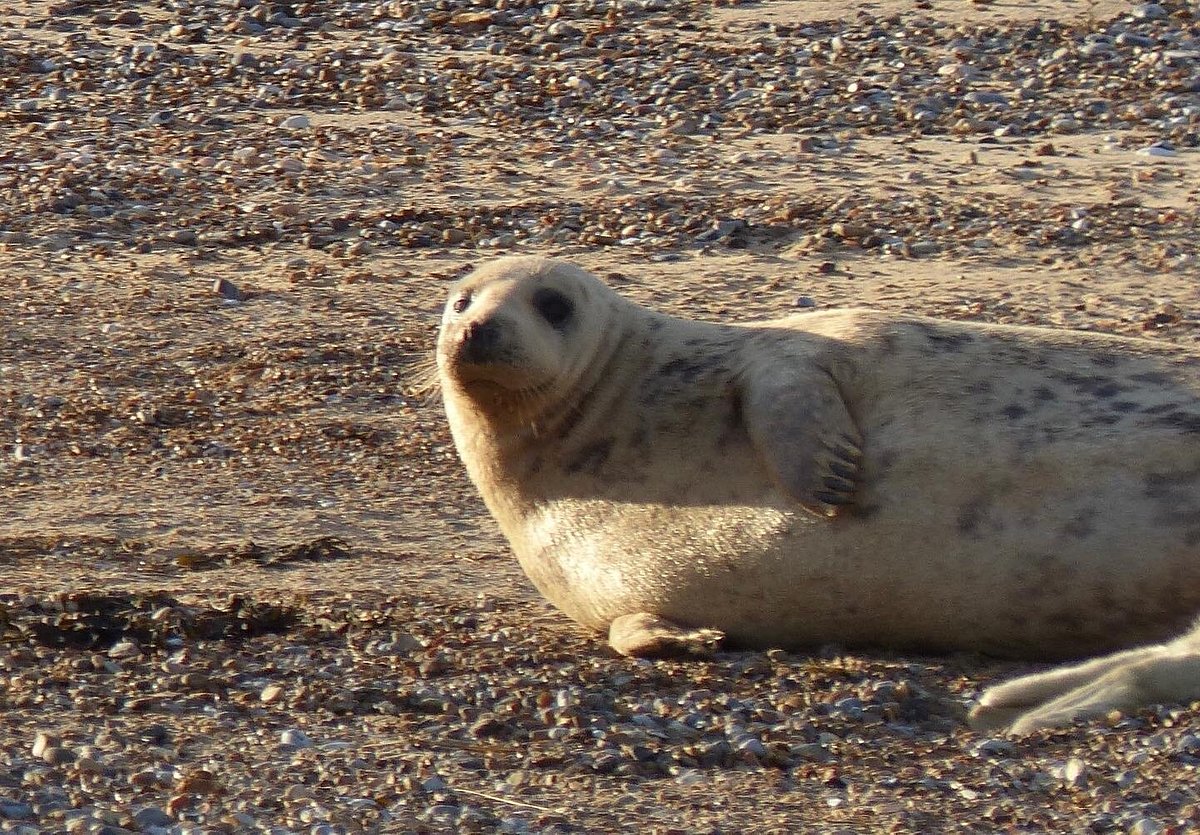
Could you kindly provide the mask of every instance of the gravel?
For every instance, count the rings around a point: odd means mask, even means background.
[[[825,646],[809,654],[720,652],[712,661],[651,663],[615,657],[529,592],[455,461],[438,406],[420,385],[445,286],[475,260],[514,250],[600,258],[613,284],[672,310],[729,319],[823,307],[870,295],[896,306],[987,321],[1046,321],[1193,340],[1196,203],[1174,198],[1200,142],[1200,33],[1184,3],[1130,4],[1108,15],[945,23],[927,3],[870,5],[838,20],[772,17],[768,7],[653,0],[610,2],[127,3],[120,11],[72,1],[24,3],[0,25],[0,257],[5,337],[0,343],[0,488],[0,559],[10,580],[0,592],[0,832],[394,832],[1189,831],[1199,825],[1197,709],[1177,705],[1017,740],[978,737],[962,725],[963,708],[981,687],[1018,669],[975,657],[930,658]],[[1010,263],[1036,274],[1070,272],[1071,288],[1050,301],[1022,290]],[[884,271],[912,262],[945,281],[928,294]],[[1131,283],[1119,298],[1094,277],[1118,264]],[[1100,194],[1079,170],[1091,161],[1108,177]],[[1003,276],[968,286],[957,272]]]

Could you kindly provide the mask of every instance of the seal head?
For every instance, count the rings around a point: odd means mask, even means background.
[[[575,386],[604,342],[605,310],[620,300],[610,290],[585,271],[563,262],[534,257],[507,259],[484,266],[459,282],[451,292],[444,310],[437,351],[438,371],[442,381],[487,417],[485,422],[500,430],[516,431],[538,421]]]

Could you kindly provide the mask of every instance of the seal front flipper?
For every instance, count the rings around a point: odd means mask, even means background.
[[[846,507],[855,503],[861,463],[861,435],[832,376],[823,370],[815,368],[808,374],[791,374],[768,368],[748,380],[743,392],[743,409],[749,435],[775,480],[807,510],[821,517],[836,517]]]

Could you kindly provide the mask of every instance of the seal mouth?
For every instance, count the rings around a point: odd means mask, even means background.
[[[555,386],[555,380],[531,380],[527,370],[511,364],[498,362],[481,363],[466,361],[459,357],[449,357],[441,372],[456,384],[459,389],[471,399],[495,403],[510,400],[516,403],[525,403],[545,397]]]

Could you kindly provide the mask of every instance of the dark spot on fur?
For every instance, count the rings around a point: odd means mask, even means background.
[[[1180,408],[1180,404],[1170,403],[1158,404],[1142,409],[1142,413],[1153,415],[1171,411]]]
[[[638,426],[631,434],[629,440],[629,446],[635,449],[644,449],[647,445],[648,436],[644,426]]]
[[[1077,539],[1084,539],[1095,533],[1095,519],[1098,511],[1094,508],[1089,508],[1076,513],[1063,527],[1063,532],[1070,537]]]
[[[1015,420],[1019,419],[1027,414],[1028,410],[1024,407],[1015,403],[1007,405],[1002,411],[1002,414],[1010,420]]]
[[[993,384],[990,380],[984,379],[980,379],[968,383],[964,390],[968,394],[973,395],[990,394],[993,390]]]
[[[1193,528],[1185,532],[1184,539],[1185,544],[1190,547],[1193,547],[1200,544],[1200,528]]]
[[[869,519],[877,514],[881,508],[879,504],[866,504],[860,503],[844,508],[842,512],[854,518],[862,520]]]
[[[1159,416],[1153,423],[1176,429],[1188,434],[1200,433],[1200,415],[1192,412],[1176,411]]]
[[[746,436],[746,425],[742,392],[737,388],[731,386],[728,395],[727,409],[720,434],[717,439],[716,444],[718,450],[723,450],[727,448],[738,440]]]
[[[595,476],[607,461],[610,455],[615,442],[614,438],[607,438],[584,445],[565,465],[565,470],[572,474],[586,471]]]
[[[693,383],[705,373],[712,370],[719,362],[719,358],[710,356],[702,356],[698,358],[677,358],[664,363],[658,370],[661,375],[676,377],[686,383]]]
[[[990,506],[990,499],[980,497],[969,501],[961,505],[956,521],[956,525],[959,532],[970,539],[978,539],[982,538],[979,530]]]
[[[1169,375],[1159,372],[1144,372],[1130,375],[1129,379],[1140,383],[1147,383],[1162,386],[1172,384],[1172,379]]]
[[[1050,388],[1042,386],[1033,391],[1033,395],[1036,401],[1043,402],[1053,401],[1057,399],[1056,393]]]
[[[894,465],[898,454],[892,449],[885,449],[874,453],[873,458],[874,465],[873,468],[875,477],[879,477],[889,472]]]
[[[1117,401],[1110,404],[1110,408],[1114,411],[1122,413],[1128,413],[1137,410],[1140,404],[1132,401]]]
[[[1147,475],[1143,481],[1146,488],[1146,496],[1152,498],[1165,498],[1173,487],[1189,487],[1200,479],[1200,468],[1169,472],[1153,472]]]
[[[1084,427],[1111,426],[1121,421],[1121,415],[1117,414],[1107,413],[1105,414],[1098,414],[1090,415],[1081,422]]]
[[[1122,389],[1109,377],[1097,375],[1083,375],[1070,372],[1058,372],[1051,376],[1075,388],[1076,392],[1097,396],[1105,397],[1112,396]]]
[[[1091,356],[1091,362],[1095,365],[1102,367],[1115,367],[1118,363],[1118,357],[1110,353],[1099,353]]]
[[[664,326],[664,322],[656,318],[649,320],[648,328],[652,332],[657,332],[661,330]]]
[[[920,330],[930,344],[940,351],[951,352],[959,352],[974,342],[974,336],[968,333],[957,333],[945,331],[937,327],[924,323],[919,323],[915,326]]]
[[[563,421],[557,427],[557,437],[560,439],[567,437],[580,422],[584,414],[583,403],[568,411]]]

